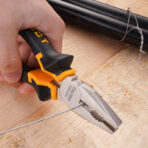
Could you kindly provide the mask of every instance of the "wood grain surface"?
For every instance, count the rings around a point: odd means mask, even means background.
[[[117,131],[112,135],[106,132],[92,124],[86,121],[73,112],[70,112],[40,123],[0,136],[0,148],[126,148],[148,148],[148,91],[147,92],[148,84],[148,55],[143,56],[141,65],[138,60],[138,49],[127,44],[115,40],[101,34],[96,34],[88,30],[68,24],[66,28],[64,39],[63,48],[63,53],[73,54],[75,57],[73,64],[73,68],[77,69],[77,73],[80,78],[93,85],[96,90],[102,95],[104,99],[113,109],[118,115],[122,119],[123,123]],[[0,83],[0,131],[5,130],[28,122],[33,121],[57,112],[63,111],[67,108],[66,104],[61,101],[56,101],[40,102],[38,99],[36,94],[28,95],[20,95],[15,88],[9,86],[8,84]],[[118,0],[101,0],[101,1],[121,8],[126,9],[130,6],[134,12],[147,16],[148,16],[148,0],[137,1],[139,0],[126,0],[122,1]]]

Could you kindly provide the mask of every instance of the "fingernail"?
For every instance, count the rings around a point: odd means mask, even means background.
[[[20,73],[18,72],[15,73],[3,74],[4,79],[9,83],[14,83],[18,81],[19,81],[20,77]]]

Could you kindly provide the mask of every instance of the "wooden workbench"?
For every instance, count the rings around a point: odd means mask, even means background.
[[[148,55],[143,56],[141,64],[138,61],[138,49],[129,45],[120,42],[107,37],[101,34],[95,34],[88,30],[85,30],[80,27],[76,27],[69,24],[66,29],[64,40],[63,52],[75,55],[73,67],[77,69],[77,72],[80,78],[93,85],[97,91],[101,94],[106,101],[118,115],[122,119],[123,123],[117,131],[112,135],[106,132],[92,124],[86,121],[73,112],[69,112],[60,116],[51,119],[47,121],[0,136],[0,148],[126,148],[148,148],[148,77]],[[64,110],[68,108],[63,102],[59,101],[39,102],[36,95],[28,95],[24,96],[19,94],[16,89],[11,87],[6,84],[0,83],[0,131],[4,130],[32,121],[36,120],[54,113],[56,113]],[[125,1],[117,0],[100,0],[103,2],[125,9],[131,7],[133,11],[142,15],[148,16],[148,0],[137,1],[139,0],[123,0]]]

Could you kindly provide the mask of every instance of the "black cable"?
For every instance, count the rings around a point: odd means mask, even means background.
[[[92,0],[62,0],[73,4],[74,4],[83,8],[85,8],[95,12],[99,13],[103,15],[109,16],[113,18],[121,21],[126,23],[128,18],[128,12],[122,9],[115,7],[109,5],[98,1]],[[137,14],[134,14],[136,17],[138,21],[140,29],[141,28],[146,29],[148,30],[148,18],[145,17]],[[131,16],[131,19],[130,24],[135,25],[136,25],[135,19],[134,16]]]
[[[59,0],[48,0],[48,1],[62,17],[67,19],[67,18],[74,22],[83,23],[81,24],[89,25],[92,29],[96,28],[97,30],[105,32],[112,37],[114,37],[120,39],[122,38],[125,33],[127,25],[127,23],[125,23],[119,20],[112,18],[108,16],[103,15],[92,11],[75,5]],[[135,45],[140,45],[141,38],[137,30],[134,30],[130,32],[125,40],[126,41]],[[148,30],[142,29],[144,38],[144,47],[148,47]],[[129,25],[129,29],[130,29],[136,26]]]

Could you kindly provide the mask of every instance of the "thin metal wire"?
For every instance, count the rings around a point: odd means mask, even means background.
[[[81,105],[72,108],[59,113],[54,114],[43,118],[29,123],[21,125],[22,126],[18,126],[14,128],[0,132],[0,136],[1,135],[14,131],[19,129],[22,128],[33,125],[40,122],[47,120],[60,115],[65,113],[76,109],[82,106],[84,104],[79,104]]]
[[[140,35],[141,39],[140,47],[139,52],[139,62],[141,62],[141,58],[142,54],[145,54],[147,52],[143,51],[144,38],[142,30],[139,26],[139,25],[136,15],[133,13],[132,12],[130,8],[128,8],[128,14],[129,12],[128,19],[128,20],[125,34],[124,35],[121,40],[122,41],[124,41],[127,36],[131,31],[136,30],[137,30]],[[131,17],[133,14],[136,24],[136,26],[132,28],[129,30],[128,31],[129,28]]]

